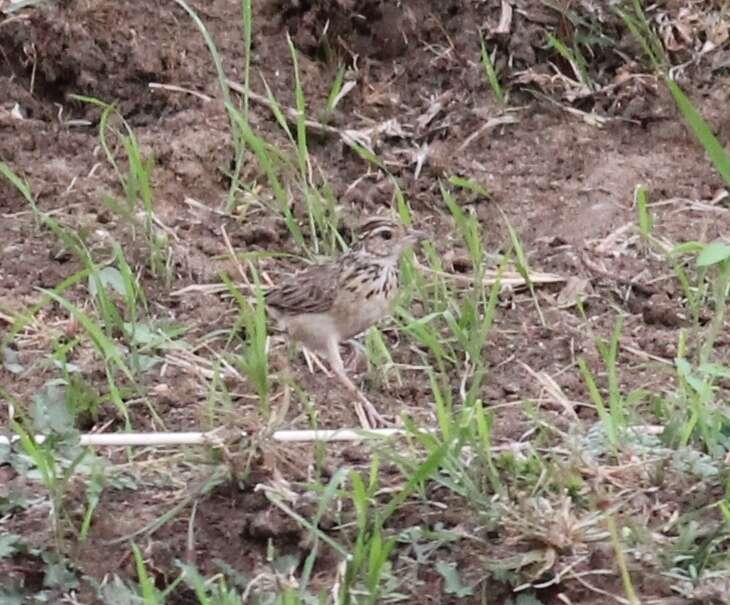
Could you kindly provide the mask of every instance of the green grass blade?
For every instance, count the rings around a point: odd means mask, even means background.
[[[504,94],[492,60],[485,46],[484,39],[480,37],[481,51],[481,61],[485,71],[488,81],[497,100],[501,105],[505,104]]]
[[[52,291],[41,289],[42,292],[60,305],[70,313],[82,326],[86,331],[97,349],[103,356],[106,361],[112,361],[132,383],[136,383],[134,377],[131,371],[125,363],[123,359],[119,348],[106,335],[98,325],[92,321],[90,317],[69,301]]]
[[[665,82],[686,122],[695,136],[703,146],[708,156],[728,186],[730,186],[730,157],[719,141],[715,136],[709,126],[676,82],[666,77]]]

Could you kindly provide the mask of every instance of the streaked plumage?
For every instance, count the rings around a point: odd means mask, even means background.
[[[398,262],[404,250],[425,236],[422,232],[409,230],[393,220],[382,217],[374,217],[361,224],[358,240],[352,249],[329,263],[309,267],[293,275],[267,293],[266,301],[271,313],[283,326],[291,337],[313,350],[326,355],[333,370],[343,384],[358,395],[374,418],[381,420],[372,406],[346,376],[337,344],[364,331],[390,313],[398,291]],[[367,420],[358,408],[361,424],[368,425]]]

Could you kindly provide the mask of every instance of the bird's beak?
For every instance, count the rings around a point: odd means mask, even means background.
[[[412,229],[407,232],[407,237],[410,242],[414,244],[422,241],[427,239],[427,234],[425,231]]]

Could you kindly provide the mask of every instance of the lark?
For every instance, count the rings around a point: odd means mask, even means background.
[[[363,429],[386,423],[373,405],[348,377],[340,353],[339,344],[363,332],[390,314],[398,292],[398,269],[400,258],[404,251],[426,237],[424,232],[406,228],[394,220],[383,217],[372,217],[361,225],[358,238],[352,249],[328,263],[311,266],[293,275],[267,292],[266,301],[270,313],[288,333],[290,337],[310,350],[326,357],[334,374],[355,398],[355,411]]]

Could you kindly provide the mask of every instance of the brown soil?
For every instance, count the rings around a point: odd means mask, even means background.
[[[261,74],[283,106],[294,107],[292,63],[284,32],[289,31],[296,46],[309,115],[321,116],[339,60],[359,65],[357,86],[340,103],[332,124],[354,128],[395,119],[407,134],[383,134],[374,146],[412,205],[415,222],[432,231],[437,248],[458,272],[466,255],[439,192],[440,181],[456,174],[472,179],[490,190],[490,199],[460,194],[459,202],[473,207],[485,230],[484,248],[492,255],[510,247],[505,217],[519,235],[532,269],[582,280],[585,318],[573,306],[557,304],[570,293],[562,283],[538,289],[546,324],[542,326],[528,293],[505,291],[486,354],[491,370],[482,396],[490,404],[537,400],[559,429],[571,422],[525,366],[554,378],[569,401],[590,400],[573,360],[582,355],[599,374],[602,368],[593,342],[613,330],[617,308],[626,314],[621,356],[624,388],[671,389],[671,362],[676,354],[677,333],[687,322],[681,291],[665,261],[648,252],[628,225],[637,223],[632,194],[639,183],[649,190],[657,237],[669,242],[708,241],[730,233],[727,199],[717,202],[724,184],[681,121],[669,95],[655,78],[609,52],[595,61],[597,86],[618,85],[605,92],[574,99],[550,66],[571,77],[569,65],[546,49],[541,31],[567,25],[539,1],[517,1],[510,34],[495,33],[501,2],[419,0],[398,5],[367,0],[254,3],[253,89],[264,94]],[[277,218],[254,213],[242,219],[217,213],[225,204],[233,152],[229,125],[207,46],[189,17],[175,3],[64,1],[0,17],[0,158],[29,182],[39,208],[82,235],[97,258],[110,259],[111,238],[123,244],[129,263],[140,270],[152,317],[188,326],[187,341],[230,327],[237,314],[233,302],[217,293],[170,294],[189,285],[217,283],[222,269],[237,276],[236,266],[227,256],[223,227],[236,251],[299,251]],[[190,507],[142,543],[156,581],[162,586],[177,576],[176,559],[195,562],[203,572],[213,574],[218,558],[250,578],[266,565],[267,542],[273,539],[279,555],[306,553],[306,533],[253,489],[284,467],[289,481],[306,480],[315,460],[310,447],[255,461],[258,475],[240,486],[230,481],[197,502],[194,553],[187,550]],[[99,146],[99,109],[70,97],[81,94],[116,103],[155,162],[153,181],[158,218],[175,233],[175,281],[166,289],[144,268],[145,244],[101,202],[105,196],[123,197],[118,181]],[[10,314],[34,306],[42,294],[82,268],[49,231],[37,225],[26,201],[5,179],[0,179],[0,327],[10,329]],[[107,541],[132,532],[166,512],[184,489],[205,479],[177,459],[182,474],[106,489],[95,513],[90,539],[73,554],[80,574],[99,580],[110,572],[137,577],[128,546]],[[331,187],[346,223],[391,204],[393,185],[334,137],[310,137],[311,158]],[[45,359],[54,339],[73,336],[79,329],[61,307],[49,303],[11,345],[27,371],[18,375],[0,368],[3,388],[23,405],[58,373]],[[167,430],[191,430],[207,426],[206,393],[197,374],[171,364],[149,377],[150,397]],[[710,54],[685,71],[682,84],[725,146],[730,139],[730,79]],[[242,82],[244,65],[239,3],[214,0],[194,7],[213,35],[229,79]],[[356,423],[346,394],[319,372],[311,376],[299,356],[290,368],[299,384],[314,396],[322,426],[349,426]],[[488,119],[502,114],[479,64],[478,26],[513,64],[496,64],[509,91],[514,123],[497,125],[462,146]],[[391,389],[371,384],[371,396],[387,414],[407,413],[433,423],[430,389],[423,374]],[[20,511],[10,528],[40,547],[48,546],[47,511]],[[519,439],[526,425],[520,405],[495,407],[495,441]],[[234,384],[237,422],[252,429],[258,420],[250,384]],[[251,120],[260,135],[283,144],[285,139],[267,108],[254,104]],[[109,403],[85,427],[124,428],[116,409]],[[77,360],[87,380],[104,390],[103,366],[91,357]],[[13,565],[28,585],[39,582],[40,560],[29,556]],[[338,560],[324,554],[313,573],[323,588],[331,582]],[[387,332],[396,362],[418,363],[407,342]],[[441,595],[440,575],[418,577],[414,595]],[[143,405],[130,409],[135,430],[160,429]],[[352,462],[348,448],[330,448],[325,465],[330,471]],[[618,23],[604,16],[621,52],[638,54]],[[450,561],[458,562],[464,578],[479,579],[466,554],[444,550]],[[256,162],[246,156],[241,180],[266,182]],[[284,426],[307,426],[302,410],[293,405]],[[78,305],[88,298],[85,287],[75,285],[65,294]],[[148,85],[152,82],[190,89],[215,100]],[[417,179],[415,153],[428,145],[428,156]],[[422,511],[414,509],[396,524],[419,524]],[[593,597],[575,585],[572,602],[589,603]],[[450,525],[470,524],[454,503]],[[279,347],[271,360],[280,369],[286,353]],[[272,277],[283,263],[263,260]],[[81,595],[91,603],[90,583],[82,581]],[[29,489],[8,469],[8,481]],[[543,603],[559,602],[554,593],[544,593]],[[180,593],[176,603],[192,602],[191,594]],[[592,111],[609,119],[599,128]],[[728,358],[730,338],[718,344]],[[294,199],[294,213],[300,216],[303,201]],[[617,578],[606,589],[622,593]],[[578,407],[580,417],[591,417],[591,409]],[[4,403],[0,423],[8,419]]]

